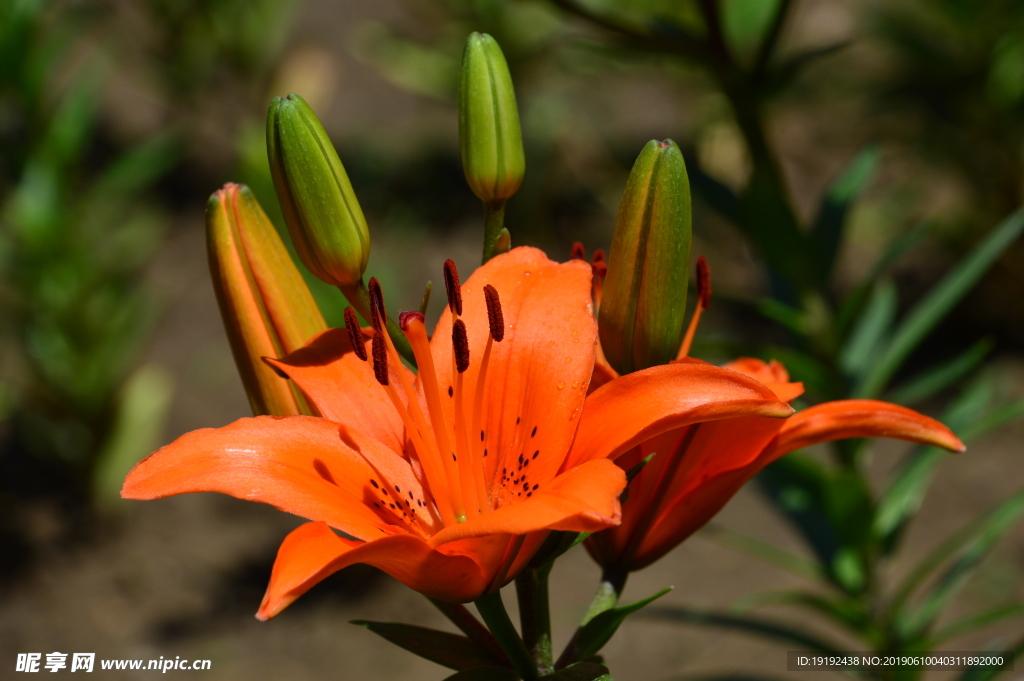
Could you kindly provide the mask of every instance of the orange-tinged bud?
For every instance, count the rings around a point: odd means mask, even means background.
[[[262,361],[262,357],[280,358],[304,345],[327,326],[308,288],[272,224],[249,189],[240,184],[228,184],[211,196],[207,206],[207,232],[209,263],[215,291],[233,354],[253,411],[255,415],[317,414],[300,390]]]

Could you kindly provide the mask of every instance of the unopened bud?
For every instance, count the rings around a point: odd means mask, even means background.
[[[210,197],[207,207],[207,233],[209,262],[215,291],[233,354],[254,414],[267,415],[316,414],[298,388],[262,361],[262,357],[280,358],[300,348],[327,326],[307,286],[276,231],[250,190],[243,185],[228,184]]]
[[[468,38],[464,53],[459,82],[459,124],[461,159],[467,181],[475,195],[485,202],[510,198],[521,185],[525,170],[525,159],[514,89],[505,58],[496,41],[490,35],[473,32]]]
[[[365,270],[370,252],[370,239],[366,221],[345,170],[329,137],[310,107],[298,95],[292,94],[285,98],[275,98],[269,108],[267,123],[267,147],[273,181],[294,246],[303,264],[320,279],[334,286],[349,286],[357,283]]]
[[[610,364],[622,374],[669,362],[675,358],[683,337],[691,241],[691,201],[688,178],[682,154],[675,142],[651,140],[644,148],[632,168],[619,211],[613,236],[599,314],[599,331],[602,348]]]

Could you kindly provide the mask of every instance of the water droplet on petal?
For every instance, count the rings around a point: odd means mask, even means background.
[[[563,382],[558,382],[557,385],[557,389],[561,390],[564,389],[565,385],[565,383]]]
[[[578,388],[579,386],[579,381],[573,381],[572,383],[572,387],[574,388]]]
[[[573,360],[572,359],[569,355],[564,358],[564,362],[568,364],[569,363]]]

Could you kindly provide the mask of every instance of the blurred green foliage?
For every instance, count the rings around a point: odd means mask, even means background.
[[[718,93],[729,105],[719,114],[740,133],[750,171],[739,185],[719,179],[696,152],[686,158],[695,195],[743,234],[757,249],[768,271],[772,295],[758,302],[727,301],[740,318],[764,317],[783,331],[773,344],[716,344],[722,354],[749,353],[782,360],[808,388],[810,401],[885,397],[910,406],[947,401],[943,419],[967,441],[1024,415],[1024,401],[997,392],[987,360],[994,346],[984,337],[926,367],[915,354],[1021,235],[1024,213],[1020,212],[1024,150],[1024,65],[1019,2],[954,0],[912,0],[864,5],[864,40],[884,45],[887,66],[879,77],[852,79],[875,106],[874,131],[884,145],[865,146],[820,197],[809,221],[799,218],[775,142],[768,135],[771,105],[796,90],[812,90],[829,69],[812,69],[849,46],[846,40],[800,48],[784,41],[796,4],[788,0],[693,0],[685,1],[557,0],[529,3],[476,0],[448,0],[449,27],[492,32],[504,48],[521,95],[528,164],[523,203],[531,202],[531,179],[549,183],[559,144],[569,137],[532,78],[552,61],[573,73],[618,65],[657,65],[668,75],[692,83],[697,72],[703,88]],[[1024,511],[1017,493],[940,544],[904,584],[889,588],[882,578],[945,455],[931,448],[915,449],[878,492],[869,482],[865,442],[847,441],[834,446],[831,461],[798,452],[770,467],[759,477],[760,488],[806,542],[811,559],[724,529],[716,533],[721,539],[812,579],[826,588],[750,598],[747,606],[779,602],[804,607],[878,651],[927,651],[953,637],[1024,614],[1022,604],[1009,604],[941,626],[941,616],[982,559]],[[837,264],[857,200],[873,180],[883,151],[895,142],[910,147],[922,164],[952,169],[978,198],[957,214],[909,231],[894,223],[890,243],[851,285],[838,282]],[[361,49],[395,84],[429,83],[421,92],[435,97],[447,87],[454,50],[450,36],[428,44],[374,26]],[[987,229],[971,250],[908,309],[902,310],[892,270],[936,227],[961,229],[965,226]],[[660,617],[737,628],[805,645],[813,637],[774,621],[733,614],[661,609]],[[550,243],[551,234],[537,235],[528,224],[553,224],[535,205],[520,208],[533,219],[507,222],[514,241]],[[819,650],[839,650],[843,647],[816,639]],[[919,669],[897,673],[898,678],[917,678]],[[545,18],[527,27],[528,11]],[[681,138],[674,129],[658,134]],[[985,675],[974,669],[964,679]]]
[[[184,102],[201,100],[229,78],[259,102],[286,34],[293,3],[288,0],[197,2],[146,1],[135,16],[116,3],[70,3],[53,0],[16,0],[0,5],[0,403],[0,420],[8,426],[1,453],[4,495],[50,494],[77,507],[86,502],[105,506],[118,497],[119,481],[135,462],[159,444],[174,384],[164,369],[139,363],[159,313],[160,301],[145,281],[145,271],[165,239],[176,197],[156,190],[158,184],[194,162],[188,152],[198,146]],[[119,60],[130,58],[157,82],[162,94],[177,104],[172,114],[131,141],[109,128]],[[127,30],[133,21],[152,27],[151,31]]]

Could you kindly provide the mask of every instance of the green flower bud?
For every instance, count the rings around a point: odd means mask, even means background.
[[[328,328],[306,284],[273,226],[250,190],[242,185],[228,184],[210,197],[207,207],[207,237],[209,261],[214,288],[234,357],[254,414],[288,415],[293,414],[317,414],[297,387],[279,375],[263,361],[263,357],[279,358],[300,348]]]
[[[267,145],[271,171],[278,198],[295,248],[303,264],[320,279],[334,286],[354,285],[361,279],[369,258],[370,242],[367,224],[344,168],[326,132],[309,106],[298,95],[292,94],[285,98],[275,98],[270,106],[267,123]]]
[[[473,32],[468,38],[464,53],[459,82],[459,126],[461,159],[467,181],[475,195],[484,201],[504,200],[512,196],[522,183],[525,170],[525,158],[514,90],[506,61],[498,44],[490,35]]]
[[[599,314],[599,332],[602,349],[610,363],[621,375],[675,360],[683,337],[691,243],[691,201],[688,178],[683,157],[675,142],[653,140],[645,146],[632,168],[620,207],[613,236]]]

